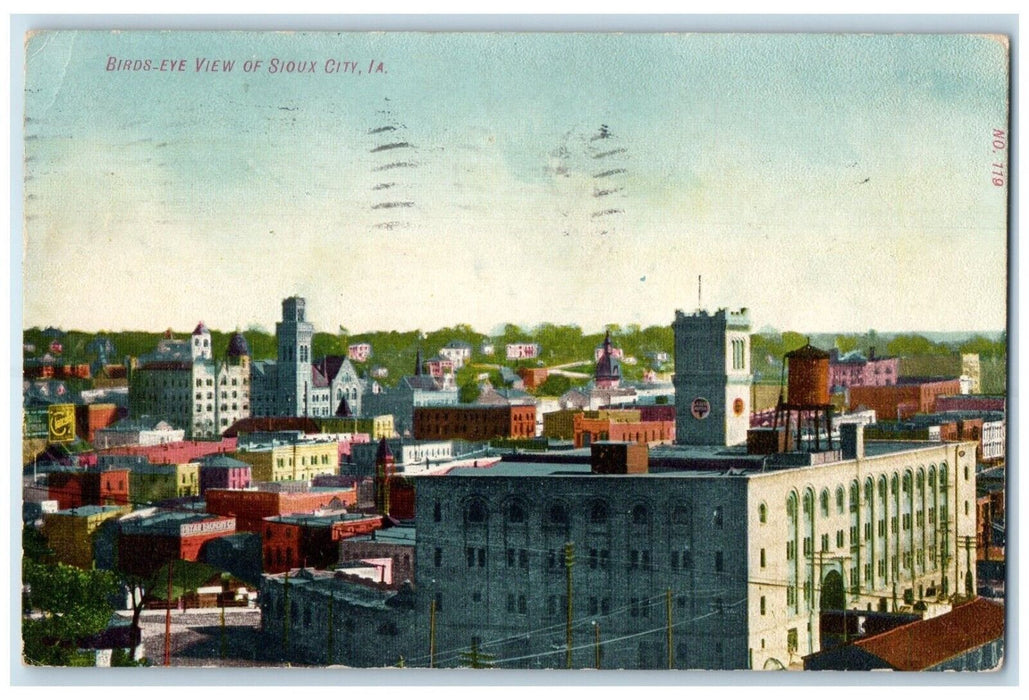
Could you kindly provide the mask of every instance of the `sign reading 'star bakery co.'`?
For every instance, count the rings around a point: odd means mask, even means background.
[[[981,502],[1003,503],[1006,368],[1009,41],[1005,35],[917,32],[777,34],[668,32],[665,18],[650,32],[30,31],[25,37],[23,140],[23,287],[25,547],[22,658],[32,665],[294,666],[539,669],[759,670],[819,668],[988,669],[1004,659],[1004,511]],[[40,501],[55,501],[63,514],[40,523]],[[135,592],[128,611],[111,607],[118,589]],[[945,403],[964,413],[926,419]],[[376,530],[355,536],[355,516]]]

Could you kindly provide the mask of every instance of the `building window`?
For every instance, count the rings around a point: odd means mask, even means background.
[[[844,513],[845,501],[843,486],[839,486],[836,490],[836,499],[837,513],[840,514]]]
[[[601,501],[594,501],[590,504],[589,513],[589,521],[593,524],[606,524],[608,519],[608,509],[606,504]]]
[[[766,550],[762,547],[760,550],[760,567],[765,569],[766,563]]]
[[[723,506],[720,505],[715,507],[713,511],[712,522],[714,527],[721,528],[723,525]]]
[[[716,551],[714,557],[715,572],[723,572],[724,569],[723,554],[721,551]]]
[[[689,507],[684,504],[676,504],[672,510],[672,523],[681,525],[689,523]]]
[[[486,522],[488,515],[487,507],[483,500],[476,498],[469,503],[466,513],[466,520],[468,523],[481,524]]]
[[[820,495],[820,508],[821,516],[826,518],[829,514],[829,493],[827,489],[823,489]]]
[[[569,521],[567,507],[562,503],[555,503],[551,505],[548,514],[550,524],[559,525],[568,525]]]
[[[633,507],[631,515],[632,524],[643,525],[648,524],[649,516],[646,506],[642,505],[637,505]]]
[[[764,525],[767,521],[767,507],[765,503],[761,503],[758,508],[759,522]]]
[[[442,565],[442,547],[434,547],[434,566],[438,568]]]
[[[760,599],[760,614],[765,616],[766,612],[766,600],[765,596],[761,596]]]
[[[524,507],[520,501],[513,501],[508,505],[507,512],[507,523],[521,523],[525,522],[525,511]]]

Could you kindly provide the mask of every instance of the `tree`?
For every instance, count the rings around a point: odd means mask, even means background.
[[[111,600],[117,592],[116,579],[112,573],[100,570],[83,570],[62,564],[42,564],[27,558],[23,560],[23,580],[28,589],[22,620],[23,654],[26,662],[35,665],[59,666],[78,665],[77,650],[79,642],[106,629],[114,609]]]

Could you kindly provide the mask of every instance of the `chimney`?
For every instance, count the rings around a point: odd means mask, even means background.
[[[857,423],[845,423],[840,425],[840,439],[842,451],[842,455],[844,459],[860,459],[864,458],[864,425]]]

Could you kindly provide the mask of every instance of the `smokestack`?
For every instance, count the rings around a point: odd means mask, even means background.
[[[844,459],[863,459],[865,454],[864,445],[864,425],[857,423],[845,423],[840,425],[840,439],[842,451],[842,455]]]

